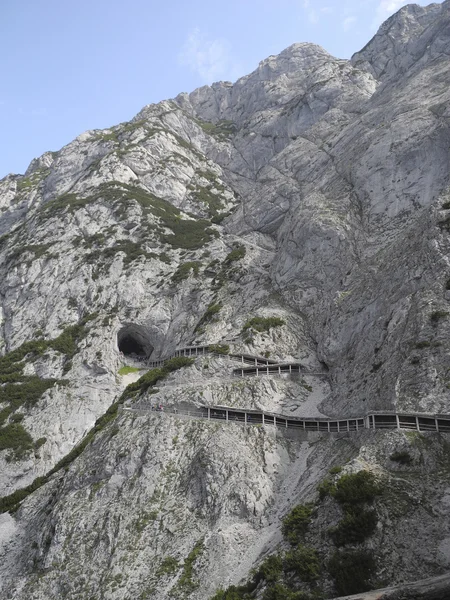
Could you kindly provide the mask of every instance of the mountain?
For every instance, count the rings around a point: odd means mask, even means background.
[[[0,505],[0,588],[3,599],[205,599],[330,597],[442,575],[450,566],[450,449],[446,417],[450,418],[450,107],[450,0],[437,5],[404,7],[384,23],[372,40],[349,60],[336,59],[315,44],[296,44],[260,63],[256,71],[234,83],[220,82],[145,108],[131,121],[108,129],[85,132],[61,150],[33,160],[24,175],[9,175],[0,181]],[[367,428],[382,416],[389,430]]]

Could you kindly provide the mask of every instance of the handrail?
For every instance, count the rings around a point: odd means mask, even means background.
[[[417,413],[413,415],[409,413],[399,413],[387,412],[382,414],[378,411],[366,412],[363,416],[338,418],[321,417],[317,418],[289,416],[250,409],[215,406],[211,407],[203,406],[197,409],[190,410],[174,407],[162,407],[146,403],[131,407],[121,407],[123,411],[137,412],[178,415],[209,420],[216,420],[229,423],[239,423],[247,425],[269,425],[284,429],[300,429],[308,432],[315,431],[322,433],[340,433],[356,431],[363,429],[401,429],[450,433],[450,414],[432,415],[424,413]],[[415,423],[401,421],[406,417],[414,417]],[[384,417],[391,420],[380,420]],[[434,428],[430,422],[434,420]],[[428,422],[421,422],[421,418]],[[395,416],[395,421],[391,419]]]

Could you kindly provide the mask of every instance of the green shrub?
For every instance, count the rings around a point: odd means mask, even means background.
[[[446,201],[448,202],[443,203],[441,207],[442,209],[446,210],[450,209],[450,201]]]
[[[246,248],[244,245],[240,245],[236,247],[235,247],[226,257],[224,262],[229,264],[233,262],[241,260],[245,257],[246,253]]]
[[[297,505],[282,521],[282,532],[285,539],[293,545],[299,543],[305,534],[313,512],[312,505],[309,504],[305,505]]]
[[[217,320],[216,316],[220,311],[222,307],[222,303],[211,303],[207,308],[204,314],[195,327],[194,332],[199,332],[203,330],[206,325],[212,322]]]
[[[46,443],[47,439],[46,437],[40,437],[34,444],[34,449],[36,450],[38,449]]]
[[[317,580],[320,575],[320,562],[317,553],[315,549],[299,545],[296,548],[286,553],[284,559],[284,566],[286,571],[292,571],[304,582],[312,582]]]
[[[214,344],[216,345],[212,345],[208,346],[208,350],[213,353],[218,354],[224,355],[228,355],[230,351],[230,349],[229,345],[224,345]]]
[[[20,458],[29,450],[33,449],[33,441],[31,437],[20,423],[11,423],[3,427],[0,428],[0,450],[10,449],[14,450],[14,454],[15,458]]]
[[[339,523],[331,532],[331,534],[336,545],[341,546],[348,544],[355,544],[363,542],[366,538],[370,536],[375,532],[378,520],[375,510],[368,510],[358,506],[347,510],[344,517]]]
[[[173,574],[177,572],[179,568],[179,564],[177,560],[173,557],[169,556],[164,559],[161,564],[156,573],[157,576],[168,575]]]
[[[430,315],[430,318],[433,323],[436,323],[441,319],[448,317],[449,313],[448,311],[436,310],[437,311],[433,311]]]
[[[343,475],[337,482],[331,492],[335,499],[342,505],[353,505],[365,502],[371,503],[377,495],[381,494],[381,489],[377,483],[374,476],[371,472],[362,470],[356,473]]]
[[[272,585],[266,589],[262,597],[262,600],[319,600],[318,596],[311,594],[307,592],[299,591],[294,591],[285,585],[280,583],[275,583],[277,584]]]
[[[205,205],[208,211],[210,218],[216,222],[218,218],[223,217],[220,213],[225,207],[223,203],[223,199],[221,195],[217,192],[213,192],[209,189],[201,186],[197,186],[197,189],[192,193],[192,197],[199,202]]]
[[[335,582],[336,591],[340,595],[348,595],[360,593],[371,589],[369,581],[374,573],[376,565],[373,555],[370,551],[366,550],[352,551],[348,550],[346,551],[336,552],[331,558],[328,564],[328,569]]]
[[[183,570],[176,586],[182,593],[189,594],[193,592],[199,585],[199,582],[194,579],[194,567],[195,563],[203,552],[204,548],[203,539],[200,539],[184,561]]]
[[[431,346],[430,342],[425,340],[424,341],[418,342],[415,345],[415,346],[417,349],[421,349],[426,348]]]
[[[195,277],[197,277],[199,273],[199,269],[202,263],[197,261],[193,261],[180,264],[174,274],[173,274],[171,279],[173,283],[179,283],[184,280],[188,278],[192,272]]]
[[[333,475],[340,474],[342,471],[342,467],[340,466],[335,466],[329,469],[329,474]]]
[[[243,327],[242,332],[247,332],[245,331],[251,330],[259,332],[264,332],[268,331],[272,328],[281,326],[285,324],[285,322],[283,319],[276,317],[270,317],[266,318],[262,317],[254,317],[246,322]]]
[[[317,487],[317,489],[319,493],[319,499],[322,500],[327,496],[331,494],[331,493],[334,488],[334,484],[331,479],[325,478]]]
[[[281,556],[274,554],[267,557],[260,566],[258,570],[258,574],[268,583],[275,582],[279,580],[282,574],[283,568],[283,562]]]

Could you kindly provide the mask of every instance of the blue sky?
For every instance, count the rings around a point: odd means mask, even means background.
[[[23,173],[31,160],[48,150],[57,150],[87,129],[104,128],[130,119],[146,104],[159,101],[217,80],[233,80],[252,71],[263,58],[277,53],[294,42],[308,41],[320,44],[333,55],[347,59],[369,41],[382,21],[408,2],[399,0],[249,0],[206,1],[102,0],[0,0],[0,129],[2,142],[0,146],[0,178],[10,172]],[[422,6],[430,3],[419,1]]]

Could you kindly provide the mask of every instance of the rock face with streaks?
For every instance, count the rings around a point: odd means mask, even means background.
[[[338,60],[314,44],[296,44],[262,62],[254,72],[234,83],[220,82],[145,108],[131,121],[106,130],[87,131],[58,152],[34,159],[24,175],[9,175],[0,181],[0,491],[5,497],[39,480],[34,489],[0,504],[0,590],[3,598],[28,599],[210,598],[220,588],[238,584],[269,553],[285,547],[280,520],[300,502],[317,501],[304,542],[319,553],[321,572],[318,586],[326,597],[342,592],[329,565],[335,553],[372,551],[375,563],[367,586],[379,587],[440,574],[450,566],[448,440],[446,435],[366,431],[338,436],[284,432],[273,428],[202,422],[185,417],[116,409],[119,397],[127,409],[144,400],[171,406],[237,406],[300,416],[353,417],[374,410],[420,413],[450,413],[450,170],[450,1],[424,7],[406,6],[385,22],[372,40],[350,60]],[[168,356],[178,347],[228,344],[230,351],[301,363],[310,371],[326,372],[328,376],[232,378],[232,357],[206,355],[147,388],[138,378],[146,372],[145,360]],[[332,531],[345,511],[330,494],[318,498],[317,487],[332,466],[346,466],[327,483],[332,487],[344,473],[373,472],[384,492],[375,499],[376,525],[368,538],[339,545]],[[263,579],[251,597],[270,599],[274,583]],[[293,586],[310,593],[314,586],[293,576]],[[261,332],[250,319],[265,318]]]

